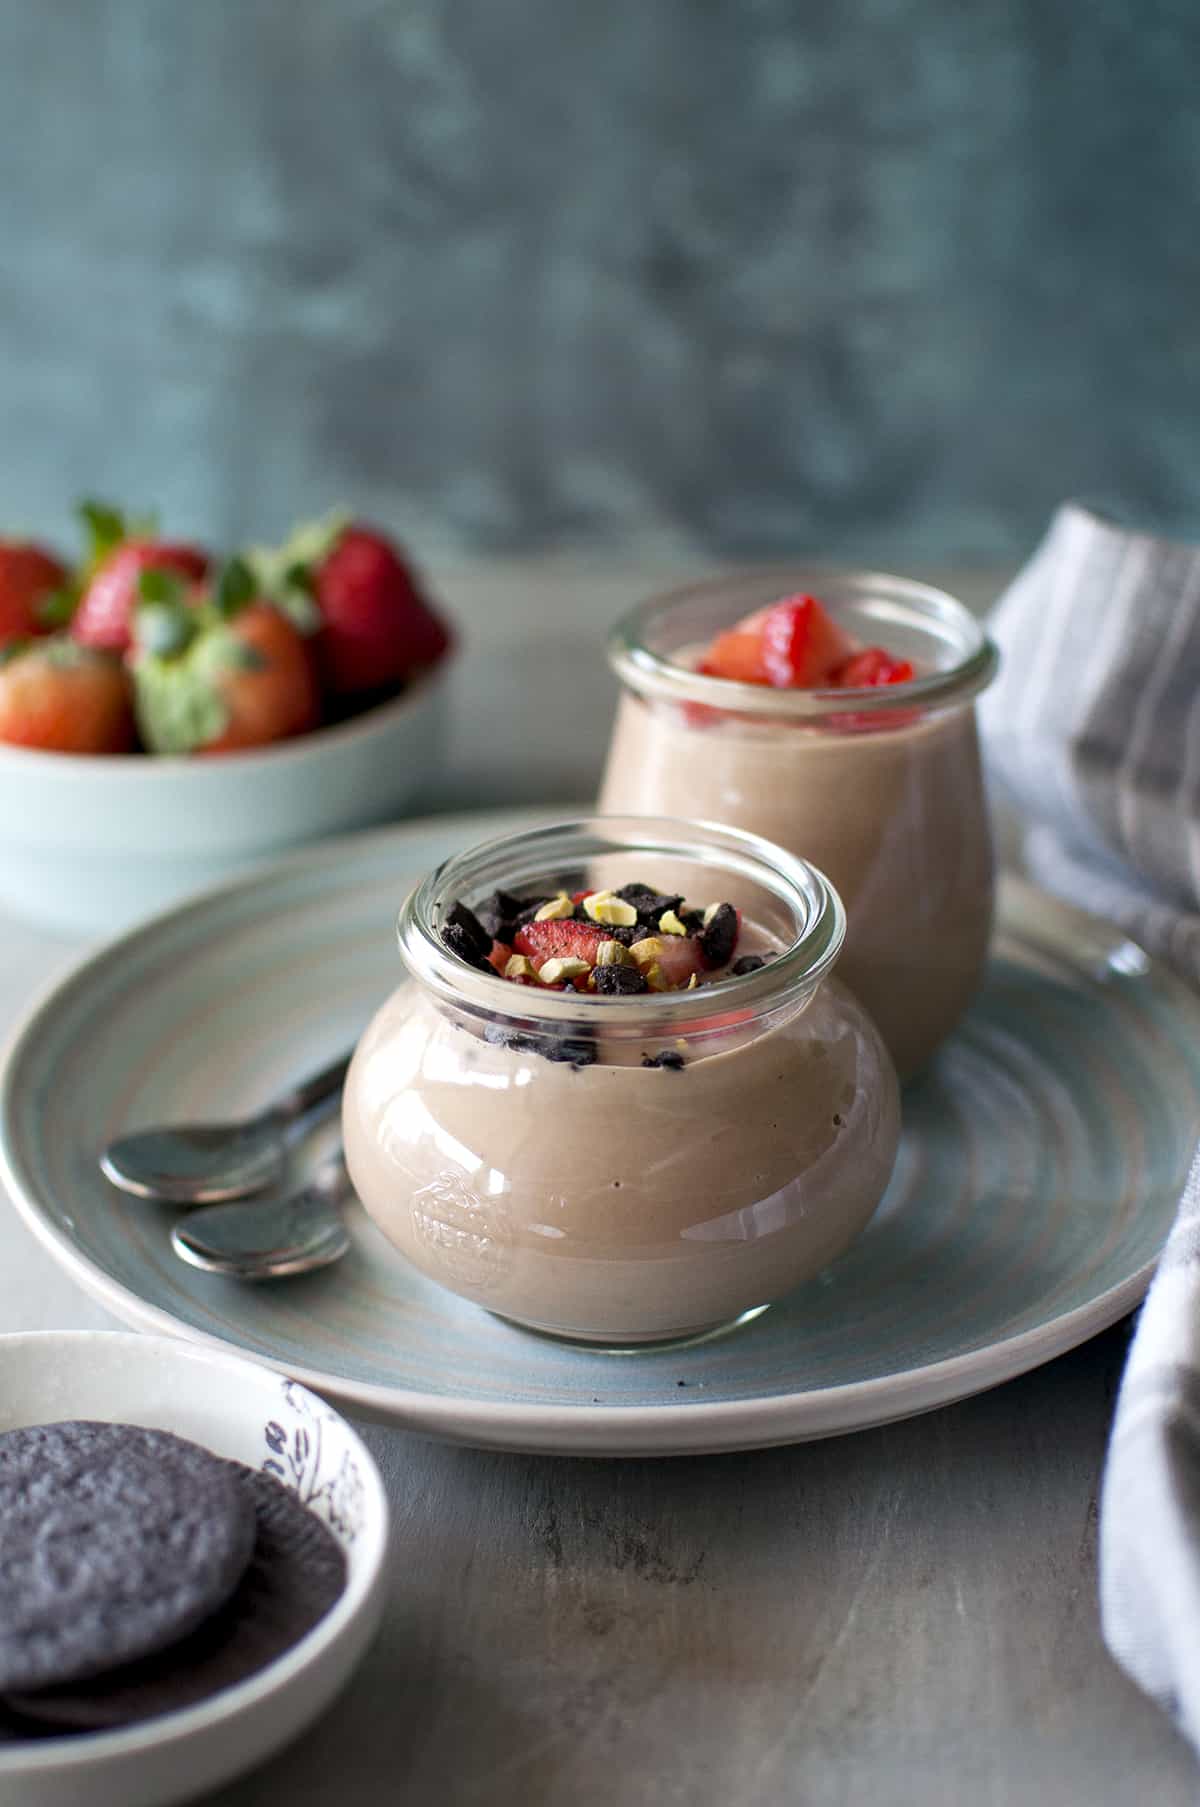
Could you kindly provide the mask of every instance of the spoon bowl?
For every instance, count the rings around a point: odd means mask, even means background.
[[[196,1268],[245,1281],[258,1282],[304,1274],[335,1263],[347,1253],[351,1243],[340,1209],[353,1192],[341,1151],[326,1161],[300,1190],[283,1196],[245,1203],[219,1204],[195,1210],[172,1228],[171,1246],[178,1257]]]
[[[280,1097],[254,1117],[241,1121],[153,1126],[118,1137],[106,1147],[100,1158],[101,1170],[113,1184],[133,1195],[179,1205],[208,1205],[255,1196],[281,1184],[287,1157],[287,1131],[319,1106],[331,1106],[339,1096],[350,1058],[347,1054]]]

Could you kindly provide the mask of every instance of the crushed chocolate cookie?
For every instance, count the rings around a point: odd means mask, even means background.
[[[729,903],[721,903],[709,920],[700,938],[701,950],[710,967],[722,967],[730,960],[737,942],[739,928],[736,910]]]
[[[741,957],[734,962],[730,970],[733,976],[742,976],[758,970],[766,964],[767,960],[763,955],[749,954]]]
[[[682,894],[662,894],[641,883],[634,882],[623,887],[614,894],[636,910],[639,922],[656,928],[659,918],[665,913],[677,911],[683,900]]]
[[[511,1030],[498,1022],[485,1025],[484,1040],[493,1045],[510,1048],[515,1051],[533,1053],[553,1062],[568,1064],[577,1070],[594,1063],[597,1057],[596,1046],[591,1037],[574,1034],[561,1034],[548,1026],[537,1034]]]
[[[440,933],[442,942],[448,950],[469,965],[481,969],[490,970],[490,961],[479,953],[477,940],[465,929],[456,923],[447,923],[442,926]]]
[[[472,964],[485,964],[491,951],[493,938],[482,925],[474,913],[462,902],[458,900],[447,913],[442,932],[445,941],[449,930],[457,931],[456,939],[459,945],[453,949],[457,952],[464,943],[470,948],[469,958]]]
[[[686,1064],[683,1055],[676,1050],[670,1049],[665,1049],[654,1055],[643,1055],[642,1064],[643,1068],[660,1068],[668,1070],[682,1070]]]
[[[495,940],[510,942],[515,931],[517,918],[523,906],[522,900],[502,890],[496,890],[476,906],[475,914],[482,927]]]
[[[647,980],[636,965],[614,965],[597,965],[594,971],[594,988],[599,995],[632,995],[648,991]]]
[[[684,926],[686,934],[692,938],[699,937],[703,932],[704,927],[703,912],[694,910],[680,912],[680,918]]]

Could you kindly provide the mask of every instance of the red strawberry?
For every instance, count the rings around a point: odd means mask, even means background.
[[[67,583],[68,571],[52,554],[30,542],[0,540],[0,647],[12,640],[48,632],[50,623],[42,616],[39,608]]]
[[[595,965],[600,942],[610,938],[609,931],[599,925],[568,919],[529,922],[518,930],[513,943],[515,951],[528,955],[539,972],[544,960],[572,957],[584,960],[591,966]]]
[[[869,647],[853,655],[834,673],[836,684],[843,688],[884,686],[909,681],[915,676],[911,661],[895,658],[881,647]]]
[[[503,975],[505,966],[513,952],[512,947],[500,940],[493,940],[492,948],[488,958],[489,962],[498,974]]]
[[[669,989],[686,989],[693,974],[700,976],[705,970],[705,963],[701,953],[700,943],[697,938],[663,934],[657,937],[662,945],[657,961]]]
[[[744,623],[716,637],[700,660],[699,670],[704,674],[746,683],[765,684],[767,680],[762,654],[761,616],[748,617]]]
[[[852,655],[852,643],[813,596],[799,595],[782,600],[751,615],[714,641],[699,665],[702,672],[746,682],[789,688],[817,687],[826,681],[834,670]]]
[[[296,627],[270,603],[243,594],[249,573],[237,565],[226,572],[219,600],[194,595],[186,601],[176,595],[142,601],[135,616],[135,652],[132,662],[138,720],[144,741],[151,752],[214,754],[261,746],[308,730],[318,725],[320,710],[318,689],[307,643]]]
[[[851,653],[853,644],[814,597],[806,595],[787,599],[774,605],[768,610],[763,623],[763,660],[769,682],[776,687],[807,687],[820,685]]]
[[[131,749],[134,736],[128,677],[118,659],[78,645],[63,634],[29,643],[11,642],[0,657],[0,741],[32,748],[79,754],[117,754]]]
[[[317,609],[317,651],[325,687],[334,695],[347,696],[399,685],[443,656],[451,642],[450,631],[422,597],[413,574],[392,542],[382,534],[360,523],[335,526],[331,540],[303,530],[296,536],[294,557],[286,547],[269,562],[278,567],[284,589],[308,591]]]
[[[92,535],[91,569],[71,624],[71,634],[81,643],[118,652],[128,651],[132,638],[132,618],[139,599],[141,574],[148,570],[165,571],[195,583],[206,576],[210,562],[204,553],[194,546],[163,541],[148,534],[129,535],[124,518],[114,510],[95,504],[84,504],[82,511]]]

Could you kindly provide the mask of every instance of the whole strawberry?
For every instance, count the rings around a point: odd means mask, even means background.
[[[134,643],[131,659],[137,718],[143,741],[150,752],[170,754],[216,754],[265,745],[314,728],[320,719],[319,693],[309,648],[302,634],[276,607],[257,596],[248,569],[238,561],[226,568],[216,595],[192,590],[158,570],[143,575],[134,621]]]
[[[11,641],[48,632],[51,625],[48,606],[67,585],[68,571],[53,554],[30,542],[0,539],[0,647]]]
[[[324,688],[333,697],[345,698],[397,687],[441,658],[451,643],[450,631],[421,594],[413,574],[391,539],[364,524],[338,520],[300,529],[280,551],[258,556],[257,570],[272,595],[287,609],[290,599],[315,603],[315,644]]]
[[[34,640],[9,642],[0,652],[0,742],[51,751],[81,754],[114,754],[128,751],[133,745],[134,729],[129,680],[119,659],[79,645],[64,634]]]
[[[80,510],[91,538],[90,569],[71,623],[71,633],[80,643],[117,652],[127,652],[132,640],[132,618],[139,599],[139,584],[142,573],[151,570],[167,572],[195,583],[204,578],[210,562],[203,551],[191,545],[168,542],[133,527],[120,512],[101,504],[85,503]]]

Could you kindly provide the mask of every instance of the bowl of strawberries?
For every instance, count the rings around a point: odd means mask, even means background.
[[[279,547],[250,549],[221,559],[103,504],[82,505],[87,547],[75,565],[39,544],[0,538],[0,905],[43,925],[77,933],[110,932],[259,860],[329,834],[387,820],[417,794],[437,763],[444,726],[447,670],[454,650],[453,633],[423,592],[401,549],[388,536],[343,514],[301,527]]]

